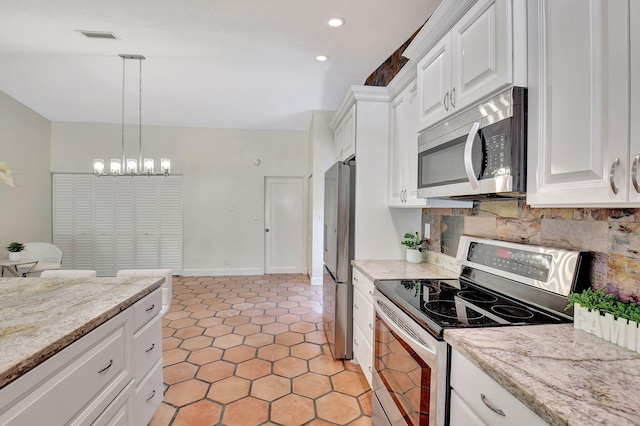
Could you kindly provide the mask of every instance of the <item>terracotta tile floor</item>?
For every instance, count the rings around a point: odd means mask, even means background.
[[[359,367],[349,361],[333,361],[322,328],[321,286],[310,286],[306,275],[266,275],[261,276],[207,277],[173,277],[173,305],[163,320],[163,350],[165,391],[164,400],[151,422],[150,426],[171,425],[178,426],[231,425],[371,425],[371,390]]]

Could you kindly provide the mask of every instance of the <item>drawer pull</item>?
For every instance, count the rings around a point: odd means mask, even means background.
[[[485,395],[481,393],[481,399],[484,404],[491,410],[497,414],[501,416],[506,417],[505,413],[501,410],[489,402]]]
[[[373,330],[373,327],[371,323],[368,324],[368,325],[371,330]]]
[[[353,280],[355,281],[359,281],[358,280],[357,276],[353,276]]]
[[[151,351],[155,348],[155,343],[152,343],[151,347],[148,348],[145,352],[147,353]]]
[[[156,394],[156,390],[154,389],[150,397],[149,397],[145,400],[148,402],[154,398]]]
[[[98,374],[100,374],[108,370],[113,364],[113,359],[110,359],[109,364],[104,368],[98,371]]]
[[[370,366],[369,365],[368,369],[371,374],[372,372],[372,367]]]
[[[357,341],[354,337],[353,342],[355,346],[359,346]]]
[[[155,307],[155,304],[152,304],[148,309],[147,307],[146,312],[152,311]]]
[[[354,307],[355,309],[359,309],[358,305],[354,303]]]
[[[373,296],[374,294],[375,293],[371,290],[369,290],[368,293]]]

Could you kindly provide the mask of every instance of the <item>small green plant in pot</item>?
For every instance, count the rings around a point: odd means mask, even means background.
[[[20,260],[21,254],[25,247],[25,245],[19,242],[12,242],[6,247],[10,254],[9,255],[9,259],[12,261],[16,261]]]
[[[404,240],[400,243],[406,247],[406,260],[411,263],[422,263],[422,245],[426,240],[421,238],[418,232],[412,233],[404,233]]]

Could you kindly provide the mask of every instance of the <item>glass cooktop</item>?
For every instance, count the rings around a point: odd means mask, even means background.
[[[546,324],[569,322],[569,319],[551,314],[459,279],[437,280],[415,279],[417,280],[376,280],[374,284],[379,291],[410,315],[425,328],[440,339],[445,328],[479,327],[509,325]]]

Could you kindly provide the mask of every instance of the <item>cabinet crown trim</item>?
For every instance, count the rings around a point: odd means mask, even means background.
[[[433,13],[416,36],[403,53],[404,56],[418,63],[431,49],[444,36],[473,5],[478,0],[444,0]]]
[[[386,87],[374,86],[352,85],[350,87],[331,120],[329,124],[330,128],[335,131],[338,125],[356,102],[366,101],[375,102],[389,102],[390,98],[389,93]]]

